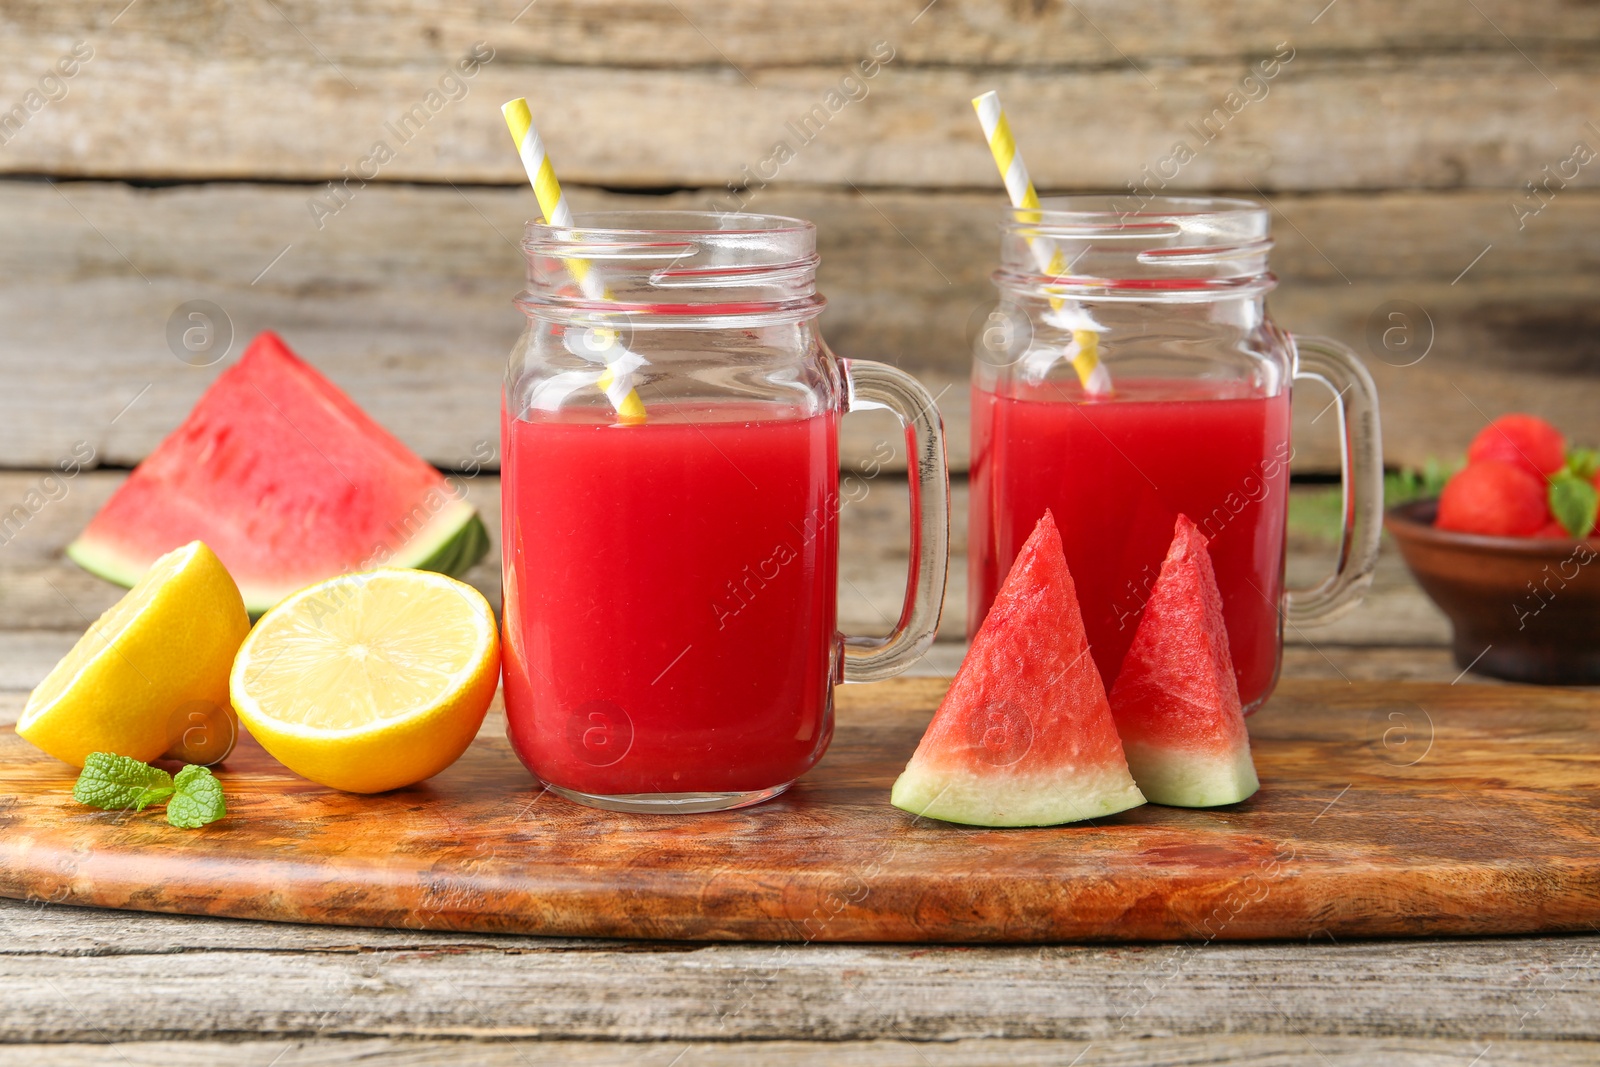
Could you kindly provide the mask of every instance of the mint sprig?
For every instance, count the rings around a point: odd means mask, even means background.
[[[73,798],[80,803],[105,810],[140,812],[153,803],[167,801],[166,816],[171,825],[184,828],[195,828],[224,817],[226,809],[220,782],[204,766],[186,765],[175,778],[163,770],[134,759],[106,752],[96,752],[89,755],[73,789]]]

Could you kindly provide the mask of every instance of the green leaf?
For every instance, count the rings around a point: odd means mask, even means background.
[[[196,828],[222,818],[227,812],[221,784],[206,767],[192,764],[184,767],[177,776],[175,782],[176,791],[167,805],[166,813],[168,822],[173,826],[185,828]]]
[[[1447,466],[1431,456],[1422,469],[1405,468],[1385,474],[1385,506],[1390,507],[1417,499],[1437,496],[1458,466]]]
[[[105,810],[129,810],[142,811],[148,804],[168,798],[174,791],[173,778],[164,771],[134,759],[105,752],[96,752],[89,755],[73,789],[73,797],[78,802]]]
[[[1570,536],[1577,539],[1586,538],[1593,529],[1600,505],[1600,495],[1592,483],[1568,471],[1561,471],[1551,479],[1549,493],[1550,508],[1557,520]]]
[[[1344,515],[1342,492],[1337,488],[1308,490],[1289,494],[1288,525],[1296,535],[1337,544],[1342,535]]]
[[[1438,496],[1450,479],[1462,466],[1459,462],[1452,465],[1446,465],[1433,456],[1426,460],[1421,477],[1422,496]]]
[[[1597,472],[1600,472],[1600,454],[1593,449],[1575,448],[1569,451],[1567,459],[1567,468],[1573,475],[1586,481],[1593,482]]]

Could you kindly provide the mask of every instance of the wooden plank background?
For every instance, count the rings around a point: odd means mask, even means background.
[[[173,426],[220,367],[191,368],[167,350],[166,320],[184,300],[211,299],[230,316],[236,354],[254,331],[274,327],[431,461],[457,468],[496,435],[496,387],[521,318],[509,303],[521,281],[515,240],[533,205],[497,112],[502,99],[528,94],[577,206],[728,206],[728,188],[873,51],[892,57],[750,203],[754,209],[808,216],[820,225],[826,335],[841,354],[899,362],[941,395],[958,472],[966,464],[967,321],[990,300],[1001,194],[966,100],[987,87],[1001,90],[1040,187],[1060,191],[1119,189],[1168,153],[1268,56],[1289,57],[1171,185],[1268,197],[1275,210],[1276,319],[1293,330],[1337,335],[1366,353],[1382,392],[1390,464],[1453,456],[1488,415],[1519,408],[1543,412],[1584,438],[1600,395],[1600,160],[1590,163],[1519,224],[1517,205],[1581,143],[1600,151],[1600,7],[1557,0],[1224,2],[1114,4],[1111,0],[911,0],[876,3],[694,0],[251,2],[29,1],[0,8],[0,454],[0,466],[37,469],[89,442],[101,464],[132,465]],[[1421,306],[1432,343],[1421,363],[1367,346],[1370,323],[1397,299]],[[1337,462],[1323,395],[1301,397],[1299,471],[1330,471]],[[315,219],[310,205],[384,139],[396,154],[338,213]],[[846,454],[862,455],[888,428],[861,419]],[[403,145],[389,130],[414,107],[424,120]]]
[[[1526,1064],[1548,1067],[1594,1063],[1594,1004],[1600,988],[1593,940],[1505,938],[1440,941],[1112,946],[671,945],[300,926],[85,910],[0,900],[1,971],[8,994],[0,1006],[0,1064],[284,1064],[560,1064],[700,1067],[707,1064],[1042,1065],[1250,1064],[1254,1067],[1416,1065]]]
[[[80,569],[61,552],[127,475],[97,470],[62,483],[65,490],[30,519],[0,551],[0,724],[15,721],[23,698],[78,639],[87,623],[111,606],[124,591]],[[1402,679],[1449,682],[1464,677],[1449,653],[1450,624],[1413,581],[1394,552],[1384,552],[1367,599],[1354,612],[1329,626],[1286,632],[1284,676],[1349,680]],[[898,617],[903,596],[907,550],[907,492],[900,474],[888,472],[855,493],[841,511],[839,623],[844,632],[862,635],[886,633]],[[958,478],[952,496],[951,563],[938,642],[913,668],[914,674],[951,676],[965,653],[967,490]],[[1288,580],[1295,587],[1311,586],[1330,570],[1338,546],[1317,536],[1292,531],[1289,541]],[[488,473],[465,480],[469,500],[479,508],[491,531],[499,531],[499,480]],[[501,575],[496,551],[466,576],[499,611]],[[19,499],[41,481],[33,472],[0,472],[0,499]],[[1321,486],[1295,490],[1307,494],[1326,492]]]

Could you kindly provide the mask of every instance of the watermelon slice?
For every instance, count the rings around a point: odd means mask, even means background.
[[[911,760],[893,787],[891,803],[909,812],[951,822],[988,826],[1053,825],[1117,813],[1145,802],[1128,769],[1101,680],[1089,651],[1076,593],[1053,516],[1047,511],[1019,553],[966,657]]]
[[[131,474],[66,552],[85,569],[119,584],[131,587],[163,553],[197,539],[209,544],[236,580],[250,614],[258,615],[293,591],[340,573],[380,566],[402,566],[460,575],[485,555],[489,538],[476,512],[443,477],[363,412],[346,394],[291,352],[276,334],[258,335],[239,360],[211,385],[184,421]]]
[[[1135,781],[1151,802],[1179,807],[1208,807],[1241,802],[1259,789],[1222,613],[1222,601],[1204,536],[1186,515],[1178,515],[1174,537],[1110,697],[1114,716]]]

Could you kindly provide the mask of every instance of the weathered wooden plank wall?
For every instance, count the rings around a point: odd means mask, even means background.
[[[99,471],[49,480],[37,471],[0,471],[0,500],[20,501],[33,491],[47,502],[23,524],[13,519],[0,550],[0,694],[33,688],[80,635],[85,624],[109,608],[124,592],[65,559],[61,548],[79,532],[127,475],[123,472]],[[1461,675],[1449,655],[1450,625],[1416,585],[1395,553],[1384,553],[1365,602],[1355,613],[1309,634],[1292,627],[1286,632],[1285,675],[1344,679],[1403,679],[1449,681]],[[864,635],[888,633],[900,612],[906,571],[908,495],[901,475],[887,472],[879,480],[851,482],[849,501],[841,510],[839,625],[844,632]],[[965,650],[967,489],[958,478],[952,493],[951,560],[938,643],[913,669],[920,674],[952,675]],[[1338,547],[1322,538],[1294,532],[1289,539],[1288,580],[1293,587],[1310,587],[1331,569]],[[500,525],[499,479],[492,473],[462,480],[468,496],[494,532]],[[499,553],[493,553],[464,577],[483,592],[497,611],[502,604]],[[21,704],[8,710],[0,698],[0,725],[14,720]],[[1324,487],[1307,487],[1294,492],[1316,494]]]
[[[0,453],[10,467],[49,465],[86,440],[105,464],[137,462],[220,369],[189,367],[168,351],[166,320],[184,300],[211,299],[230,315],[238,349],[254,330],[275,327],[432,461],[456,467],[496,433],[496,384],[520,319],[509,303],[521,277],[514,241],[532,205],[497,112],[503,98],[530,95],[577,206],[731,206],[729,190],[786,138],[797,151],[750,207],[811,217],[821,228],[827,335],[842,354],[896,360],[941,393],[958,467],[965,464],[967,320],[988,301],[1000,194],[966,100],[986,87],[1001,89],[1041,188],[1119,190],[1186,140],[1198,152],[1169,185],[1268,196],[1276,209],[1277,318],[1295,330],[1335,334],[1364,350],[1379,308],[1403,299],[1427,312],[1428,356],[1369,351],[1384,397],[1390,463],[1452,454],[1487,415],[1517,407],[1543,411],[1581,435],[1600,396],[1600,162],[1573,163],[1576,145],[1600,151],[1591,105],[1600,86],[1600,7],[1556,1],[1388,4],[1367,0],[1115,4],[1107,0],[909,0],[884,3],[571,0],[502,3],[141,0],[131,5],[37,0],[0,8]],[[1337,464],[1320,395],[1301,405],[1303,471]],[[341,208],[325,185],[360,169],[380,140],[394,152]],[[789,126],[820,103],[828,120],[804,146]],[[1194,129],[1220,106],[1225,121],[1207,144]],[[843,82],[868,57],[877,73]],[[855,432],[864,450],[882,426]]]

